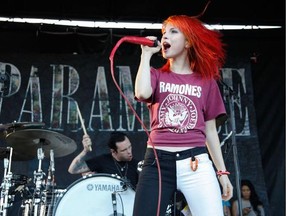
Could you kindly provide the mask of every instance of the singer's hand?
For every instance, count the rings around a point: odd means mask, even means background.
[[[89,136],[90,135],[84,134],[83,137],[82,142],[84,150],[86,153],[90,151],[92,144],[92,142]]]
[[[153,55],[155,53],[159,52],[161,48],[161,44],[160,43],[157,39],[157,37],[153,36],[149,36],[145,37],[153,41],[157,40],[158,46],[156,47],[152,47],[141,45],[142,51],[143,52],[151,53]]]
[[[223,176],[219,176],[219,181],[222,187],[222,199],[226,201],[230,200],[232,198],[233,194],[233,187],[227,175],[221,175]]]

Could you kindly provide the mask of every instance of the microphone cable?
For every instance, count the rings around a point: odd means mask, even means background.
[[[114,56],[117,50],[122,43],[125,42],[137,43],[137,38],[141,38],[140,37],[126,36],[124,37],[122,37],[116,44],[112,50],[109,57],[110,63],[110,68],[113,81],[115,83],[116,87],[120,93],[120,94],[124,99],[143,128],[147,135],[149,140],[149,134],[148,130],[145,125],[140,118],[133,107],[128,99],[125,95],[120,87],[117,82],[114,75]],[[160,166],[157,154],[153,143],[151,141],[153,150],[154,153],[158,171],[158,175],[159,181],[158,185],[159,185],[158,196],[158,200],[157,215],[155,216],[159,216],[160,211],[161,191],[162,183]],[[135,42],[134,39],[134,38],[136,38]]]

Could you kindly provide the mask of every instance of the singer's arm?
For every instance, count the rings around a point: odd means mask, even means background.
[[[91,146],[91,140],[89,136],[90,135],[84,135],[82,140],[83,148],[82,152],[74,158],[70,165],[68,169],[68,172],[72,174],[79,174],[87,172],[91,171],[90,170],[85,161],[86,161],[87,157],[87,153],[91,150],[89,150],[89,146]]]
[[[216,125],[215,119],[210,120],[205,122],[206,144],[209,152],[211,156],[213,162],[215,166],[218,171],[223,170],[221,171],[226,171],[226,167],[224,162],[219,139],[216,127]],[[222,199],[224,200],[228,200],[232,198],[233,194],[233,187],[227,175],[224,175],[219,178],[219,182],[221,183],[223,192]]]
[[[153,54],[159,51],[161,47],[160,46],[156,47],[152,47],[144,46],[142,44],[141,49],[142,47],[142,52],[137,74],[135,82],[135,95],[139,100],[147,99],[151,96],[152,92],[151,82],[150,77],[150,60]],[[155,37],[147,37],[150,39],[155,41]]]

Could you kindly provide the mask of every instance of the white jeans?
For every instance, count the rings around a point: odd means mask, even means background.
[[[208,154],[202,154],[195,156],[198,160],[198,167],[196,171],[192,171],[190,165],[191,158],[176,161],[177,188],[177,189],[183,193],[188,204],[191,212],[193,216],[223,216],[223,211],[221,193],[219,183],[217,179],[215,171],[212,165],[212,161],[209,159]]]

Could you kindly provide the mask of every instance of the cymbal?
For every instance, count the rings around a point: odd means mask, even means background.
[[[12,123],[4,124],[0,124],[0,130],[6,130],[10,128],[19,128],[26,129],[24,128],[44,127],[45,125],[45,123],[39,122],[14,122]]]
[[[46,158],[50,158],[50,150],[53,149],[54,151],[54,157],[62,157],[70,154],[74,152],[77,148],[77,146],[74,140],[59,133],[52,131],[41,129],[24,129],[7,134],[6,139],[8,145],[12,147],[15,152],[25,155],[30,156],[37,157],[37,149],[41,147]]]
[[[12,157],[12,161],[24,161],[33,159],[33,157],[28,155],[25,155],[15,152],[13,148]],[[5,158],[9,159],[10,155],[10,149],[9,149],[6,147],[0,147],[0,160],[3,160]]]
[[[0,138],[5,138],[7,134],[16,130],[23,129],[41,128],[43,128],[45,125],[45,123],[41,122],[12,122],[14,123],[0,124]]]

